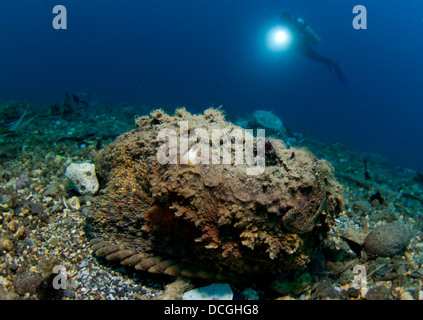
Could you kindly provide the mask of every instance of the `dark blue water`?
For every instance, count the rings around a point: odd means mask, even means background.
[[[271,110],[282,118],[285,126],[326,142],[340,141],[357,150],[380,153],[393,164],[423,171],[423,20],[423,2],[419,0],[397,1],[297,0],[293,1],[245,0],[123,0],[119,1],[47,0],[2,0],[0,6],[0,98],[27,98],[31,96],[48,103],[62,101],[65,92],[90,92],[93,98],[104,103],[129,104],[163,107],[185,106],[192,111],[199,111],[207,107],[223,105],[225,111],[245,114],[258,109]],[[268,50],[265,40],[267,31],[277,23],[283,11],[289,11],[304,18],[324,40],[315,48],[318,52],[339,62],[350,85],[346,88],[338,85],[324,65],[308,59],[295,52],[274,53]],[[68,17],[68,30],[56,30],[52,28],[53,6],[66,5]],[[352,25],[354,5],[365,5],[368,12],[368,30],[355,30]]]

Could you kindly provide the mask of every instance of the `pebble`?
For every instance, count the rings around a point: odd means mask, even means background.
[[[14,235],[14,237],[17,241],[18,240],[24,239],[23,238],[25,234],[25,228],[26,227],[22,226],[21,227],[20,226]]]
[[[12,250],[13,246],[13,243],[8,239],[4,238],[0,238],[0,250],[3,250],[8,251]]]
[[[0,285],[5,286],[7,286],[10,282],[6,279],[4,277],[0,276]]]
[[[362,287],[360,290],[360,294],[362,299],[365,299],[367,294],[369,290],[367,287]]]
[[[8,225],[9,230],[13,233],[17,230],[18,226],[18,222],[16,220],[12,220]]]
[[[365,296],[366,300],[393,300],[393,297],[391,293],[390,287],[388,287],[384,285],[378,285],[369,289]]]
[[[411,294],[410,292],[403,292],[400,296],[400,300],[415,300]]]
[[[78,197],[75,196],[67,200],[67,205],[68,203],[69,207],[75,210],[80,210],[81,204],[80,206],[80,201]]]

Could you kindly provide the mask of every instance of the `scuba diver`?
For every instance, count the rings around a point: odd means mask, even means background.
[[[320,55],[314,50],[312,46],[320,43],[321,39],[303,19],[295,16],[285,11],[282,15],[281,20],[284,26],[285,26],[292,32],[293,38],[293,44],[294,48],[300,52],[305,56],[316,61],[321,62],[327,65],[331,73],[336,76],[337,79],[342,86],[348,86],[345,78],[343,75],[338,63],[326,57]]]

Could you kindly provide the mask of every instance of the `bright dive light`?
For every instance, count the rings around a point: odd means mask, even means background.
[[[267,43],[268,48],[273,51],[282,51],[288,48],[292,42],[292,35],[289,29],[279,26],[275,27],[274,27],[268,32],[266,41]]]
[[[286,31],[281,31],[283,30],[279,31],[275,34],[275,41],[279,43],[285,43],[283,42],[287,41],[287,36],[288,38]]]

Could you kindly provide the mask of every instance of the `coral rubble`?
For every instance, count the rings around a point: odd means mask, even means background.
[[[250,175],[246,173],[247,164],[234,164],[234,160],[229,164],[161,164],[157,158],[157,152],[163,143],[158,139],[159,133],[169,129],[179,133],[179,122],[187,121],[189,134],[199,127],[210,133],[212,129],[226,129],[230,132],[238,127],[226,121],[220,110],[210,109],[199,115],[192,115],[184,109],[179,109],[171,116],[160,110],[137,119],[135,129],[120,136],[108,146],[97,153],[94,159],[97,173],[105,187],[94,201],[88,221],[88,229],[93,237],[92,248],[98,256],[153,273],[212,279],[232,279],[290,268],[304,267],[323,244],[334,218],[342,209],[343,203],[340,193],[340,186],[335,180],[332,166],[325,160],[320,160],[305,149],[286,148],[281,140],[270,138],[266,140],[266,167],[261,175]],[[188,147],[192,148],[198,139],[190,139]],[[231,155],[235,153],[235,146],[231,144]]]

